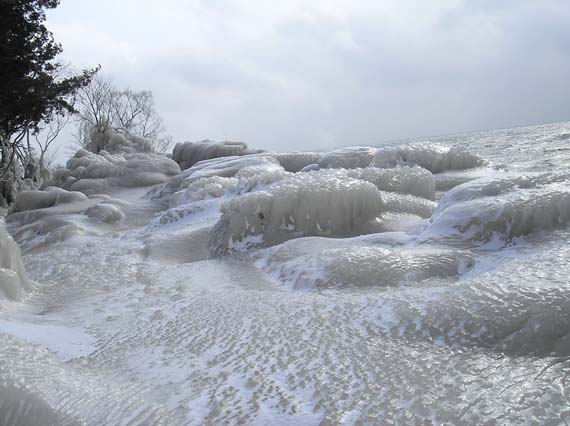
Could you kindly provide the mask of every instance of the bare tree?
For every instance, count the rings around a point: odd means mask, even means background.
[[[111,80],[98,74],[92,81],[90,85],[82,89],[76,99],[76,108],[79,112],[75,137],[81,146],[97,150],[102,147],[90,147],[90,141],[91,129],[98,128],[102,133],[109,127],[120,133],[140,136],[150,140],[154,150],[160,152],[164,152],[172,142],[165,133],[165,127],[163,121],[156,111],[152,91],[117,90]]]
[[[35,143],[39,152],[39,161],[40,167],[49,168],[53,166],[59,147],[54,150],[50,149],[53,142],[57,139],[61,132],[69,123],[71,119],[71,115],[57,115],[54,119],[49,122],[44,124],[40,132],[34,135]]]

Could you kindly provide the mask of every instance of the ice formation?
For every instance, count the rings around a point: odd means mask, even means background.
[[[386,234],[384,238],[366,236],[349,239],[333,239],[318,237],[302,238],[285,242],[269,255],[266,268],[274,276],[295,289],[336,288],[349,286],[366,287],[388,287],[400,284],[420,282],[430,278],[452,277],[464,272],[474,263],[472,257],[469,253],[448,249],[432,249],[402,248],[393,243],[407,239],[398,235]]]
[[[78,191],[88,195],[100,193],[109,193],[113,187],[138,187],[155,185],[166,182],[170,177],[180,173],[180,168],[173,160],[161,155],[149,153],[111,154],[106,151],[102,151],[97,154],[81,149],[69,160],[65,169],[58,169],[54,172],[52,181],[47,185],[58,186],[71,191]]]
[[[152,150],[152,145],[151,141],[145,138],[128,133],[120,133],[109,126],[96,126],[91,129],[89,149],[96,154],[105,151],[114,154],[123,153],[127,153],[131,154],[136,153],[150,153]]]
[[[70,192],[60,188],[54,187],[47,187],[43,190],[25,191],[19,193],[11,210],[12,213],[46,208],[61,204],[76,202],[87,201],[88,199],[82,192]]]
[[[31,283],[26,277],[22,263],[18,246],[12,237],[6,230],[4,221],[0,217],[0,298],[6,298],[12,300],[21,300],[31,288]]]
[[[320,168],[342,168],[347,169],[360,168],[364,168],[369,166],[375,155],[377,149],[369,147],[351,147],[347,148],[344,148],[329,152],[322,156],[317,163]]]
[[[393,167],[397,165],[418,165],[434,173],[437,173],[449,170],[463,170],[482,166],[486,163],[478,156],[460,148],[451,147],[439,144],[427,143],[420,143],[416,144],[404,145],[392,147],[386,147],[376,150],[374,157],[370,163],[370,167],[378,167],[382,168]]]
[[[567,173],[546,173],[540,174],[501,176],[478,179],[455,187],[442,198],[431,220],[431,224],[420,237],[424,239],[439,239],[464,241],[468,244],[477,244],[495,242],[502,244],[510,242],[514,239],[537,231],[554,229],[566,225],[570,220],[570,187]]]
[[[257,153],[262,151],[248,148],[247,144],[242,142],[229,142],[231,141],[219,142],[206,140],[201,142],[191,142],[177,143],[173,150],[172,157],[180,166],[182,170],[187,169],[199,162],[205,160],[222,157],[239,156]]]
[[[217,254],[222,253],[229,249],[244,247],[251,243],[256,244],[273,245],[283,241],[301,236],[319,235],[334,237],[345,237],[370,232],[374,221],[383,210],[382,197],[377,188],[371,183],[351,178],[341,178],[313,173],[292,176],[279,182],[267,190],[250,193],[230,199],[221,206],[222,217],[213,230],[210,245],[211,252]]]

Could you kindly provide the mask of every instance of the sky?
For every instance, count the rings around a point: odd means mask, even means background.
[[[285,0],[61,0],[60,6],[48,14],[47,25],[65,49],[61,59],[78,67],[101,65],[103,74],[113,79],[117,87],[153,91],[157,108],[175,141],[218,140],[246,141],[252,147],[278,151],[321,149],[352,145],[365,145],[395,139],[570,120],[570,5],[567,0]]]

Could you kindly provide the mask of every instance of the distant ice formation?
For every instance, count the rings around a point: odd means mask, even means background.
[[[262,152],[261,150],[249,149],[246,143],[242,142],[233,142],[229,141],[223,142],[218,142],[206,140],[201,142],[191,142],[177,143],[173,150],[172,157],[180,166],[182,170],[188,169],[195,164],[201,161],[220,157],[239,156]]]
[[[456,148],[438,144],[428,143],[420,143],[416,144],[404,145],[392,147],[387,147],[376,150],[374,157],[370,164],[371,167],[379,167],[384,168],[399,165],[418,165],[434,173],[444,172],[450,170],[462,170],[474,168],[485,165],[485,162],[478,156],[460,148]]]

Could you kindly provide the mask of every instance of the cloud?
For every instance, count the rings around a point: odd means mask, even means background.
[[[387,139],[564,120],[570,119],[569,95],[570,53],[567,48],[570,42],[569,11],[565,0],[477,1],[458,0],[414,1],[390,1],[290,0],[286,2],[231,0],[142,0],[135,3],[125,0],[102,0],[98,2],[64,2],[47,17],[56,39],[64,45],[64,58],[78,65],[102,64],[104,72],[114,78],[120,85],[153,90],[159,109],[176,140],[221,139],[244,140],[254,146],[269,149],[313,149],[352,144],[364,144]]]

